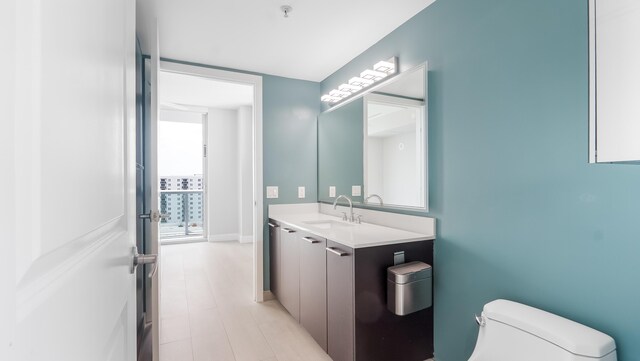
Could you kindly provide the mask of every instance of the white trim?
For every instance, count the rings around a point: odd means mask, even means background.
[[[240,244],[241,243],[252,243],[254,239],[253,235],[249,235],[251,236],[238,236]]]
[[[421,100],[410,99],[397,96],[388,95],[386,94],[381,94],[371,93],[362,97],[366,100],[371,101],[378,103],[382,103],[394,105],[413,107],[419,107],[424,106],[425,102]]]
[[[202,117],[201,121],[202,127],[202,140],[203,150],[202,158],[203,180],[202,186],[203,190],[202,195],[202,204],[203,210],[208,210],[209,208],[208,196],[209,188],[208,190],[209,172],[208,168],[209,158],[209,147],[208,143],[209,135],[209,125],[208,108],[206,112],[202,113]],[[208,234],[209,230],[209,219],[205,211],[203,218],[203,240],[206,241],[204,235]]]
[[[195,236],[191,236],[193,237],[186,237],[167,239],[163,239],[160,243],[161,246],[166,245],[184,244],[191,243],[196,243],[207,242],[208,240],[207,238]]]
[[[263,291],[263,299],[264,301],[275,300],[276,298],[274,294],[271,291],[267,290],[265,291]]]
[[[367,147],[368,139],[367,133],[368,119],[368,109],[367,105],[368,101],[379,103],[385,103],[403,106],[421,108],[421,113],[420,126],[422,130],[422,142],[417,144],[418,150],[422,155],[423,158],[421,162],[422,173],[418,176],[423,186],[422,191],[421,198],[424,203],[422,206],[414,206],[400,205],[388,203],[383,199],[385,203],[381,208],[387,207],[404,210],[411,210],[428,212],[429,208],[429,187],[428,170],[429,166],[428,151],[428,93],[427,89],[428,83],[428,64],[426,62],[394,76],[393,80],[384,84],[390,84],[400,79],[402,77],[424,68],[424,78],[423,80],[425,92],[423,101],[398,97],[370,92],[366,93],[362,96],[363,100],[363,189],[362,191],[363,203],[370,194],[368,192],[368,151]],[[377,204],[364,203],[374,208]]]
[[[589,57],[589,62],[588,64],[589,72],[589,146],[588,159],[589,163],[597,163],[597,151],[596,132],[597,128],[596,113],[596,20],[595,13],[596,9],[595,4],[595,0],[589,0],[588,8],[589,24],[588,29],[589,45],[588,49]]]
[[[247,74],[199,66],[189,65],[166,61],[160,61],[160,70],[181,74],[201,76],[227,82],[253,85],[254,93],[253,112],[254,116],[253,129],[253,158],[254,162],[253,166],[254,186],[254,222],[253,233],[255,238],[254,245],[254,298],[256,302],[261,302],[265,299],[263,294],[264,282],[263,257],[263,222],[263,176],[262,172],[263,166],[262,143],[262,125],[263,121],[262,116],[262,77],[257,75]],[[210,236],[209,240],[212,241],[214,236]]]
[[[223,234],[209,235],[208,237],[208,241],[211,242],[220,242],[235,241],[239,241],[239,237],[240,238],[238,233],[231,233],[227,234]]]
[[[250,243],[254,241],[254,239],[253,235],[247,236],[241,236],[240,234],[236,233],[228,233],[230,234],[225,234],[209,235],[208,237],[208,241],[211,242],[219,242],[236,241],[242,243]]]
[[[209,108],[201,106],[187,105],[181,105],[179,106],[186,108],[184,109],[177,109],[166,106],[160,105],[160,110],[163,111],[163,110],[170,111],[179,111],[196,113],[200,113],[204,114],[208,113],[209,109]]]

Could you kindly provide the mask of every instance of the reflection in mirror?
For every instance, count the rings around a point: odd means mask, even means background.
[[[370,204],[383,204],[388,206],[426,209],[426,145],[424,97],[425,91],[425,70],[424,66],[402,74],[394,81],[365,96],[364,153],[364,194],[366,202]]]
[[[341,103],[318,115],[318,201],[332,204],[338,195],[343,194],[352,198],[355,207],[373,207],[391,211],[399,209],[422,213],[428,210],[426,166],[426,114],[425,109],[427,69],[424,65],[402,73],[367,91],[365,95]]]
[[[415,207],[424,207],[424,196],[422,164],[424,152],[422,139],[423,135],[423,125],[422,116],[423,102],[373,94],[367,97],[366,162],[365,192],[367,197],[377,195],[388,205]]]

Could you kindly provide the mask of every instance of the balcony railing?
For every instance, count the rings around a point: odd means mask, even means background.
[[[160,239],[167,239],[200,236],[204,235],[204,190],[160,190],[160,212],[169,215],[160,222]]]

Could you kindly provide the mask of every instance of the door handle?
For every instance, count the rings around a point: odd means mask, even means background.
[[[287,233],[294,233],[297,231],[287,228],[282,228],[283,231]]]
[[[268,223],[269,227],[273,228],[277,228],[278,226],[278,225],[270,222]]]
[[[170,214],[162,213],[158,211],[151,211],[150,213],[140,214],[139,213],[138,218],[143,219],[148,219],[152,222],[158,222],[162,219],[166,219],[170,218]]]
[[[137,248],[138,247],[132,247],[132,260],[130,266],[130,272],[131,274],[135,273],[138,265],[150,264],[154,264],[152,271],[148,275],[149,278],[153,278],[157,272],[158,266],[158,258],[157,254],[139,254]]]
[[[319,243],[319,241],[314,239],[310,237],[302,237],[302,241],[303,240],[311,244]]]
[[[341,251],[339,249],[331,247],[327,247],[326,250],[332,253],[341,257],[350,255],[349,254],[349,253]]]

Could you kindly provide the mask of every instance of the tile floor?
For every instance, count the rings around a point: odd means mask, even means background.
[[[160,361],[248,361],[331,360],[304,329],[291,317],[277,301],[270,301],[258,304],[252,301],[252,244],[242,244],[234,242],[222,242],[212,243],[205,242],[162,246]]]

